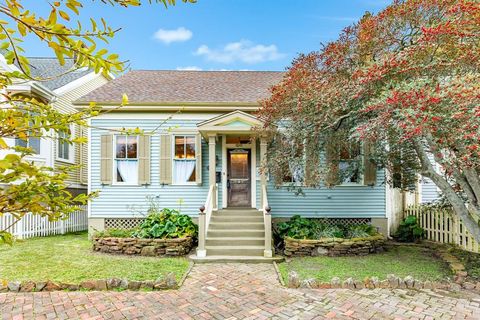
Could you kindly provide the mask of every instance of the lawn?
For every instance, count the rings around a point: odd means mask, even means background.
[[[179,281],[188,268],[189,262],[184,258],[165,258],[118,256],[95,253],[91,251],[91,243],[87,238],[87,233],[65,235],[31,239],[17,242],[11,247],[6,245],[0,246],[0,279],[21,281],[26,280],[32,280],[36,281],[49,280],[63,282],[77,283],[84,280],[103,279],[116,277],[132,280],[155,280],[161,275],[173,272]]]
[[[302,279],[314,278],[322,282],[329,282],[334,277],[339,277],[342,281],[349,277],[359,280],[363,280],[367,277],[375,276],[382,280],[386,278],[388,274],[395,274],[396,276],[403,277],[410,275],[419,280],[439,280],[449,276],[450,274],[448,267],[444,262],[434,257],[429,249],[412,246],[406,246],[396,247],[396,246],[383,253],[360,256],[336,257],[315,257],[293,258],[288,262],[279,264],[280,271],[284,280],[287,281],[289,271],[296,271]]]

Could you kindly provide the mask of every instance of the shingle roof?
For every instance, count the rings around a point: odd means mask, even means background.
[[[224,102],[255,103],[269,95],[269,88],[281,80],[284,73],[271,71],[179,71],[135,70],[127,73],[113,80],[79,99],[78,103],[87,102],[120,103],[123,93],[127,93],[130,104],[142,104],[168,102],[203,103],[219,103]]]
[[[74,59],[65,59],[65,63],[62,67],[56,58],[40,57],[30,57],[28,58],[30,65],[31,73],[33,77],[44,78],[52,78],[51,80],[41,81],[42,84],[51,90],[54,90],[59,88],[92,72],[90,69],[84,68],[69,72],[74,66]]]

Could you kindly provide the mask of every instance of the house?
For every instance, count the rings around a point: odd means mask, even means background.
[[[97,74],[93,70],[86,68],[74,69],[74,59],[65,59],[65,64],[61,66],[56,58],[40,57],[29,57],[29,61],[32,78],[47,79],[43,81],[19,81],[8,87],[9,92],[15,94],[21,94],[38,97],[51,104],[57,110],[64,113],[71,113],[78,112],[73,105],[73,101],[108,82],[112,78]],[[6,139],[7,144],[27,146],[31,147],[35,153],[26,159],[42,165],[54,168],[65,167],[72,167],[67,180],[68,190],[74,195],[87,192],[87,145],[69,144],[58,139],[39,138],[31,137],[27,142],[20,139]],[[75,137],[86,136],[85,128],[72,124],[70,133]],[[0,59],[0,66],[3,70],[12,71],[19,70],[15,65],[7,65],[2,55]],[[1,159],[4,156],[0,154]]]
[[[268,97],[270,87],[282,79],[283,72],[237,71],[149,71],[139,70],[129,72],[93,91],[75,102],[79,109],[93,101],[102,106],[106,112],[90,120],[89,139],[89,191],[100,191],[99,197],[89,204],[89,230],[102,230],[106,228],[127,228],[137,226],[148,206],[147,198],[153,198],[163,207],[176,208],[198,220],[200,231],[198,256],[271,256],[271,220],[284,219],[296,214],[308,217],[320,217],[348,223],[363,222],[377,226],[382,233],[388,234],[389,208],[386,201],[390,188],[386,188],[384,171],[371,166],[364,173],[353,176],[336,188],[304,188],[305,196],[297,196],[285,187],[276,188],[265,173],[259,169],[264,157],[268,156],[267,142],[265,138],[252,139],[252,128],[263,125],[255,116],[260,99]],[[144,129],[144,135],[124,134],[123,129]],[[129,96],[129,105],[118,109],[123,92]]]

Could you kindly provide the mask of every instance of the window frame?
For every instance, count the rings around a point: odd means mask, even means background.
[[[186,186],[197,185],[197,181],[193,181],[179,182],[175,181],[176,163],[178,161],[193,161],[195,164],[195,168],[194,170],[196,175],[198,171],[197,164],[197,160],[198,152],[196,142],[196,137],[197,133],[193,132],[189,133],[185,132],[186,133],[176,133],[172,134],[172,140],[171,138],[172,143],[171,150],[172,158],[171,156],[172,162],[172,185],[181,186]],[[186,144],[187,137],[192,137],[193,141],[195,156],[196,157],[188,159],[186,158],[180,159],[182,158],[176,158],[176,152],[175,148],[176,144],[176,137],[184,137],[184,153],[186,157]]]
[[[69,147],[68,158],[64,158],[59,155],[61,141],[60,140],[60,133],[57,133],[56,149],[56,153],[55,157],[57,161],[73,164],[75,163],[75,154],[76,150],[75,148],[75,144],[69,144]],[[75,128],[72,124],[70,127],[70,137],[75,137]],[[61,143],[69,143],[65,141]]]
[[[347,182],[343,181],[337,186],[364,186],[364,175],[362,170],[363,166],[364,156],[363,147],[363,143],[359,141],[358,145],[359,151],[358,157],[357,155],[358,160],[352,160],[342,159],[339,157],[338,165],[339,167],[338,169],[340,173],[340,163],[343,162],[349,162],[358,161],[358,181],[356,182]]]
[[[138,152],[139,142],[139,135],[117,134],[113,134],[113,140],[112,144],[113,152],[112,156],[113,160],[112,167],[112,185],[121,186],[139,186],[138,170],[139,162]],[[117,161],[136,161],[137,165],[137,181],[132,183],[133,182],[127,182],[117,181]],[[125,158],[117,158],[117,137],[122,137],[120,136],[124,136],[126,140],[126,151]],[[128,142],[128,137],[135,137],[137,145],[136,154],[136,158],[128,158],[128,145],[127,140]]]
[[[19,147],[30,148],[34,151],[31,155],[28,156],[33,157],[37,157],[41,156],[42,147],[41,146],[41,137],[29,137],[25,140],[20,138],[15,138],[14,141],[15,139],[14,143],[16,147],[19,146]],[[31,139],[38,139],[38,150],[31,148]],[[25,146],[19,144],[18,142],[25,143]]]

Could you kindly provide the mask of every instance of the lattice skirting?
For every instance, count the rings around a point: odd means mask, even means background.
[[[132,229],[137,227],[145,220],[142,218],[108,218],[104,220],[104,225],[105,229]]]
[[[371,218],[321,218],[319,220],[326,224],[331,226],[336,225],[345,225],[347,226],[365,224],[371,224]]]

